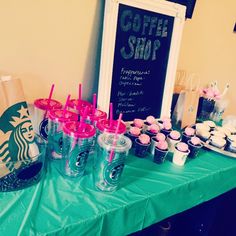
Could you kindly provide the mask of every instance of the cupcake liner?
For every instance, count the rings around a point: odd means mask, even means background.
[[[138,139],[136,139],[135,142],[135,155],[138,157],[142,158],[146,156],[150,145],[150,143],[148,144],[144,144],[140,143]]]
[[[158,164],[162,164],[164,162],[168,152],[168,150],[161,150],[156,147],[155,146],[154,152],[153,161]]]
[[[188,157],[192,158],[196,158],[197,157],[199,152],[203,145],[201,144],[196,146],[191,143],[190,140],[189,140],[187,144],[189,145],[189,148],[190,152],[188,156]]]

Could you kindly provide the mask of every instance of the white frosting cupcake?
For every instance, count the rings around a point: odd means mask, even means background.
[[[211,131],[212,130],[216,127],[216,125],[213,121],[209,120],[205,121],[202,123],[210,127]]]
[[[209,139],[211,135],[209,131],[201,129],[197,130],[196,129],[196,134],[201,140],[205,141]]]
[[[210,132],[211,136],[215,136],[223,138],[227,138],[226,137],[225,133],[224,133],[220,131],[212,131]]]
[[[201,130],[210,131],[210,127],[207,125],[203,123],[196,123],[195,127],[196,125],[196,130]]]
[[[225,129],[229,130],[231,134],[236,134],[236,129],[233,125],[228,124],[221,126]]]
[[[231,132],[226,128],[218,126],[217,125],[215,129],[218,131],[222,132],[227,136],[231,135]]]
[[[226,140],[220,137],[214,136],[213,135],[210,139],[210,144],[216,147],[221,149],[222,148],[226,145]]]

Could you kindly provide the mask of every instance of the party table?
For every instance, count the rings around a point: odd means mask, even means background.
[[[84,177],[79,180],[65,178],[58,170],[59,162],[50,162],[47,168],[47,172],[43,178],[38,184],[23,190],[5,193],[0,193],[0,235],[107,235],[126,235],[144,228],[175,214],[183,211],[215,197],[236,187],[236,160],[211,151],[202,150],[196,159],[188,160],[184,167],[177,167],[168,160],[161,165],[153,163],[150,155],[146,158],[142,159],[135,157],[131,152],[127,159],[127,163],[124,170],[120,187],[116,192],[110,193],[100,192],[94,188],[92,174],[92,167],[93,157],[90,157],[86,169],[86,173]]]

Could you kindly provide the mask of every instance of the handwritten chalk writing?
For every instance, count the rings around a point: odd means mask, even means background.
[[[128,45],[126,46],[124,46],[120,49],[121,55],[124,59],[130,59],[132,58],[136,60],[139,59],[147,60],[151,59],[152,61],[155,60],[156,60],[157,56],[156,57],[157,51],[161,45],[160,41],[157,39],[153,41],[149,39],[147,41],[147,38],[136,38],[136,36],[131,35],[128,39]]]
[[[144,107],[139,107],[138,110],[138,112],[146,112],[152,109],[150,107],[142,106]]]
[[[145,71],[135,70],[125,69],[123,66],[121,69],[121,74],[124,74],[128,76],[135,75],[146,75],[150,74],[150,70]]]
[[[135,14],[130,10],[124,10],[122,13],[120,20],[120,27],[122,31],[127,32],[132,31],[136,33],[141,32],[141,35],[147,35],[151,36],[151,35],[163,37],[167,37],[168,36],[167,31],[168,20],[166,19],[163,23],[163,19],[156,16],[151,16],[145,15],[141,16],[141,15],[137,13]]]
[[[116,109],[116,114],[118,114],[123,113],[121,114],[135,113],[136,111],[136,109],[126,110],[124,110]]]
[[[132,92],[133,91],[129,92],[129,96],[140,96],[144,95],[144,92],[142,91],[134,91]]]
[[[133,79],[127,76],[120,76],[120,79],[123,80],[131,80]]]
[[[123,102],[130,101],[130,102],[134,100],[135,99],[131,98],[121,97],[123,98],[119,97],[118,100],[118,102]]]
[[[118,98],[120,96],[125,96],[127,94],[124,92],[118,91],[117,94]]]
[[[133,104],[129,102],[122,102],[124,103],[121,102],[117,104],[118,108],[123,107],[135,107],[135,104]]]
[[[125,86],[123,87],[130,86],[142,86],[142,83],[132,82],[124,81],[126,82],[120,81],[119,84],[119,86]]]

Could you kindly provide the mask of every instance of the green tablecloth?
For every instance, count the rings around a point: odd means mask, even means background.
[[[50,163],[45,177],[36,185],[21,191],[6,193],[0,193],[0,235],[73,235],[114,235],[126,235],[132,232],[140,230],[167,217],[185,210],[228,191],[236,186],[236,160],[219,154],[202,150],[199,157],[193,160],[188,160],[186,164],[183,168],[177,167],[169,161],[159,165],[152,162],[151,157],[145,159],[141,159],[129,154],[120,185],[120,189],[113,193],[105,193],[95,190],[92,180],[92,157],[87,166],[86,175],[80,180],[64,178],[56,169],[57,163]]]

